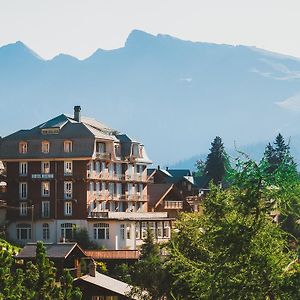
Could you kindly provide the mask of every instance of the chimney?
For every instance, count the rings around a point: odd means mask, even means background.
[[[76,122],[81,122],[81,115],[80,110],[81,112],[81,106],[74,106],[74,120],[78,121]]]
[[[92,261],[91,259],[91,261],[88,266],[89,271],[89,275],[93,277],[96,277],[96,264],[93,259]]]
[[[160,170],[160,165],[158,165],[157,169]]]
[[[166,171],[170,170],[168,169],[170,168],[166,167]]]

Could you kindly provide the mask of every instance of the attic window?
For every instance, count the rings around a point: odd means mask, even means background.
[[[24,141],[23,141],[19,143],[19,153],[23,154],[27,153],[28,149],[28,143]]]
[[[71,152],[72,152],[72,141],[64,141],[64,152],[68,153]]]
[[[42,129],[41,131],[43,135],[54,134],[59,134],[59,130],[61,129],[57,128],[44,128],[46,129]]]

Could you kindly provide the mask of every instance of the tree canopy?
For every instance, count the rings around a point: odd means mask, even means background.
[[[46,256],[46,250],[42,242],[37,242],[36,259],[36,263],[28,262],[24,270],[20,268],[18,264],[16,264],[13,258],[11,249],[15,248],[7,243],[7,247],[2,247],[0,254],[0,300],[50,300],[54,299],[63,300],[79,300],[83,297],[81,291],[77,288],[73,288],[73,279],[69,272],[65,270],[58,283],[57,281],[56,272],[53,263]]]
[[[283,179],[285,175],[277,174],[277,185],[273,185],[263,165],[249,160],[243,162],[239,161],[230,187],[224,190],[211,184],[211,190],[208,196],[204,201],[204,214],[183,214],[176,224],[178,231],[173,237],[170,244],[170,258],[167,263],[173,278],[171,286],[174,299],[300,299],[300,270],[298,262],[298,253],[288,242],[289,234],[273,221],[272,214],[277,198],[279,206],[292,195],[299,201],[298,187],[289,186],[290,191],[286,190],[288,182],[288,177],[281,185],[279,178]]]
[[[208,175],[209,180],[213,180],[214,184],[218,184],[222,183],[222,181],[226,173],[226,169],[229,165],[229,161],[223,145],[222,140],[219,136],[215,137],[215,138],[211,144],[210,152],[207,157],[205,164],[204,170],[204,174]]]

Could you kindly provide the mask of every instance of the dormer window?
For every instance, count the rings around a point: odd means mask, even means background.
[[[132,156],[137,157],[138,157],[139,152],[139,148],[138,144],[133,144],[132,147]]]
[[[68,153],[72,152],[72,141],[64,141],[64,152]]]
[[[96,152],[99,153],[105,153],[106,151],[106,144],[102,142],[96,142]]]
[[[28,149],[28,143],[24,141],[23,141],[19,143],[19,153],[23,154],[27,153]]]
[[[115,144],[114,149],[115,147],[115,156],[117,157],[121,157],[121,148],[120,144]]]
[[[49,153],[50,149],[50,143],[47,141],[42,141],[42,153]]]

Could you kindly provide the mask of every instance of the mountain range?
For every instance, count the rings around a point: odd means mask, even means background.
[[[216,135],[221,136],[227,148],[232,149],[235,143],[242,148],[246,145],[253,145],[250,155],[259,149],[254,145],[264,145],[269,141],[273,141],[278,132],[291,139],[291,144],[297,159],[300,163],[300,129],[300,59],[283,55],[248,46],[216,44],[186,41],[160,34],[155,36],[139,30],[135,30],[130,33],[123,48],[108,50],[99,49],[84,61],[62,53],[50,60],[45,60],[21,42],[0,47],[0,88],[1,118],[0,135],[5,136],[19,129],[30,128],[64,112],[72,115],[73,105],[81,105],[83,114],[94,118],[144,143],[150,157],[156,164],[180,166],[175,162],[192,160],[202,153],[207,153],[211,142]]]

